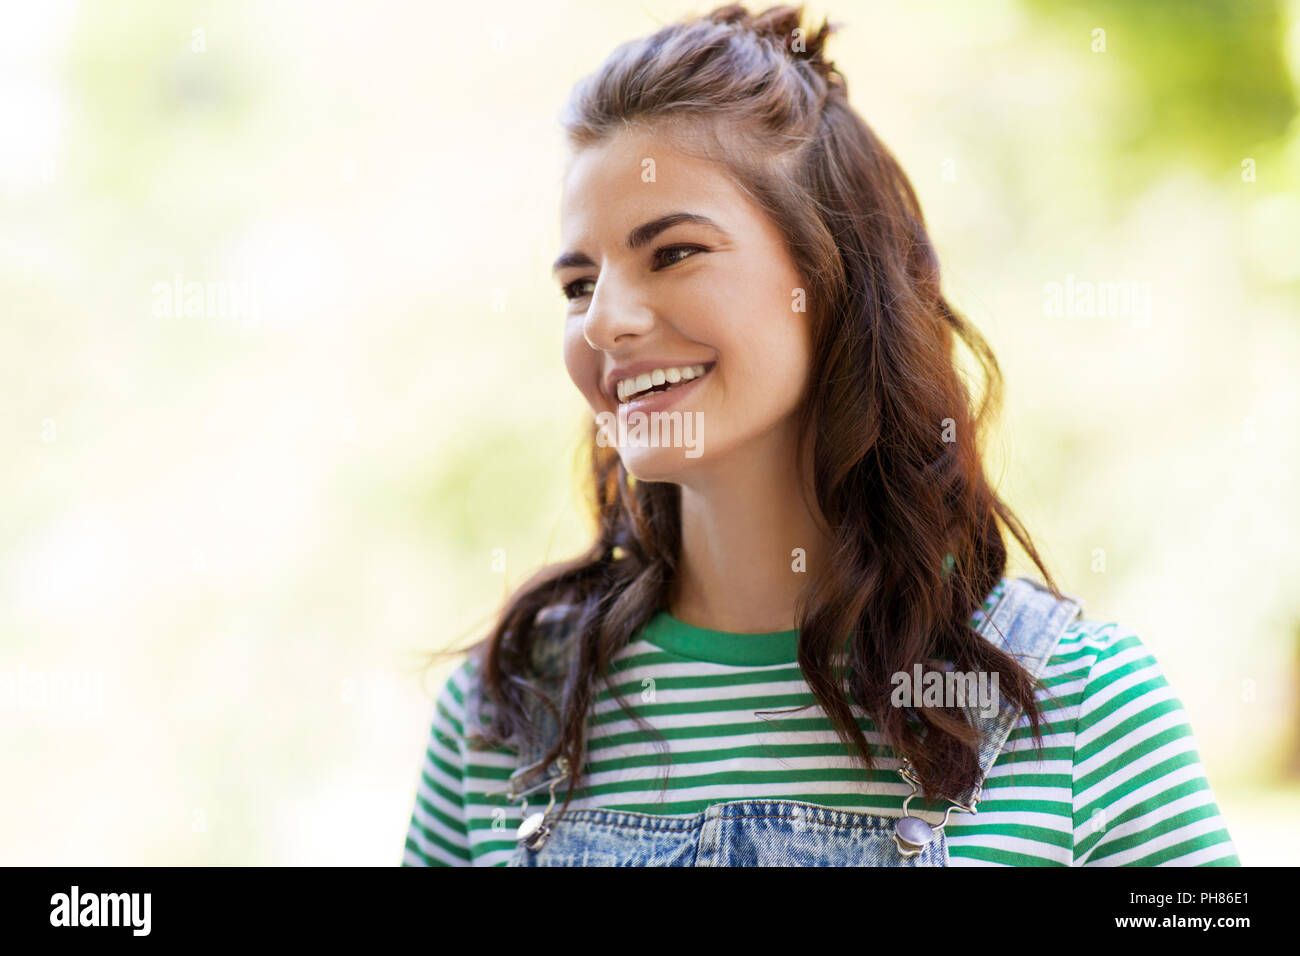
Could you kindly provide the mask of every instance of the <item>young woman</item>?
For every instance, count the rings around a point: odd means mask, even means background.
[[[562,198],[562,248],[554,274],[567,303],[565,366],[593,413],[591,471],[598,535],[585,556],[541,572],[512,596],[493,630],[451,675],[438,699],[403,857],[406,865],[1239,865],[1178,700],[1140,638],[1116,624],[1084,619],[1080,600],[1058,590],[1021,525],[985,480],[979,438],[1000,397],[999,367],[984,340],[944,298],[933,248],[908,177],[847,100],[846,83],[823,51],[832,27],[802,28],[802,8],[776,7],[756,16],[733,4],[624,45],[575,89],[563,122],[573,149]],[[1007,575],[1003,525],[1027,551],[1048,583]],[[962,343],[978,361],[986,382],[979,405],[971,400],[955,348]]]

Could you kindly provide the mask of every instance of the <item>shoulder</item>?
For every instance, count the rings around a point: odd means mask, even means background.
[[[532,647],[532,664],[537,675],[544,679],[557,679],[567,673],[571,660],[571,655],[581,609],[576,603],[557,603],[544,608],[537,613],[534,619],[535,632]]]
[[[1034,578],[1004,576],[996,584],[970,618],[970,625],[996,647],[1015,656],[1033,678],[1037,678],[1051,659],[1067,628],[1084,616],[1084,599],[1058,588],[1054,590]]]
[[[1090,772],[1107,766],[1112,761],[1137,759],[1161,751],[1164,755],[1192,750],[1192,730],[1182,704],[1152,650],[1133,629],[1119,622],[1083,619],[1072,623],[1058,646],[1055,660],[1064,661],[1081,685],[1075,730],[1076,765]]]
[[[435,726],[451,728],[460,739],[476,735],[492,718],[492,704],[483,687],[484,656],[488,651],[487,643],[480,643],[469,650],[461,661],[448,674],[436,699],[435,712]],[[572,647],[572,637],[578,609],[574,605],[549,605],[535,616],[531,650],[532,676],[548,684],[566,674]]]
[[[1074,717],[1072,785],[1075,832],[1075,862],[1080,865],[1240,865],[1200,758],[1194,732],[1182,703],[1151,649],[1134,630],[1121,622],[1081,618],[1069,624],[1059,643],[1051,667],[1060,685],[1071,685]]]
[[[465,736],[467,718],[471,712],[471,704],[477,695],[479,664],[471,654],[455,664],[443,681],[433,703],[433,713],[430,744],[439,743],[445,747],[455,747]]]
[[[1168,686],[1155,654],[1134,629],[1119,621],[1080,616],[1067,624],[1054,650],[1052,665],[1068,665],[1072,671],[1086,670],[1091,690],[1096,693],[1117,684],[1137,682]]]
[[[1186,716],[1154,652],[1134,629],[1120,621],[1078,617],[1065,626],[1045,670],[1044,678],[1074,703],[1076,748],[1085,754],[1090,746],[1113,746],[1116,734],[1134,730],[1134,724],[1156,721],[1186,725]]]

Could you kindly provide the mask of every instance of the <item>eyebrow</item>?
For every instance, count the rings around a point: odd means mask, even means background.
[[[701,214],[686,212],[674,212],[657,218],[634,228],[627,237],[627,248],[634,250],[648,244],[659,234],[674,226],[685,223],[701,225],[713,229],[726,237],[727,233],[715,221]],[[552,274],[567,267],[593,267],[597,264],[582,251],[565,252],[557,258],[552,267]]]

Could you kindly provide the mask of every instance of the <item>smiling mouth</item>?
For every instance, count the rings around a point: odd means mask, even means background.
[[[710,362],[686,366],[664,367],[626,379],[616,383],[616,396],[619,404],[626,404],[649,395],[667,391],[688,384],[709,374],[715,366],[717,362]]]

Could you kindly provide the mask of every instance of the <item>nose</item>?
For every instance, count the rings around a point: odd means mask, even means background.
[[[655,318],[645,290],[629,280],[620,281],[614,273],[606,271],[597,281],[584,317],[584,336],[593,349],[610,350],[622,344],[623,337],[645,335],[653,328]]]

